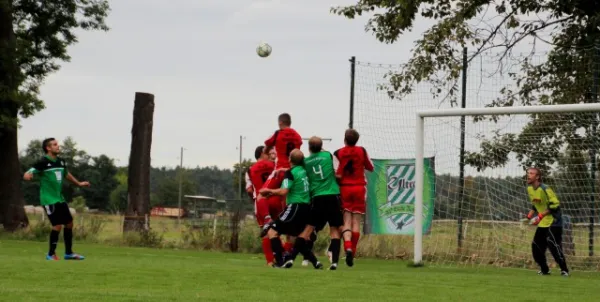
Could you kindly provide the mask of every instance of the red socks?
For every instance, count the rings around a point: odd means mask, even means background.
[[[360,237],[360,233],[358,232],[352,232],[351,246],[354,254],[356,253],[357,245]]]
[[[271,246],[270,239],[266,237],[262,238],[262,246],[263,252],[265,256],[267,263],[267,264],[275,262],[274,261],[274,257],[273,252]]]
[[[289,241],[285,242],[285,243],[283,247],[285,252],[291,253],[294,245],[290,242]]]
[[[344,251],[350,250],[354,251],[353,244],[353,242],[351,241],[346,241],[342,242],[344,243]]]

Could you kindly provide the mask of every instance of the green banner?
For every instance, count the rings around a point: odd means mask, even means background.
[[[367,204],[365,226],[365,234],[383,234],[414,235],[415,225],[414,213],[415,203],[415,159],[384,160],[372,159],[375,168],[372,173],[367,173]],[[434,158],[424,158],[424,180],[423,234],[429,234],[433,217],[435,190]]]

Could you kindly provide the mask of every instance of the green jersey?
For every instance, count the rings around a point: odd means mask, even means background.
[[[335,175],[335,171],[333,155],[329,152],[325,151],[311,154],[309,157],[305,158],[304,163],[308,176],[310,184],[310,189],[312,197],[324,195],[333,195],[340,194],[340,190]]]
[[[47,156],[45,156],[34,165],[28,172],[32,173],[36,176],[39,176],[40,186],[40,202],[42,206],[50,205],[65,201],[65,200],[62,194],[62,185],[68,173],[67,167],[65,161],[59,158],[53,159]]]
[[[296,166],[286,171],[285,177],[280,188],[289,189],[286,199],[287,204],[310,204],[310,199],[309,182],[306,171],[302,166]]]

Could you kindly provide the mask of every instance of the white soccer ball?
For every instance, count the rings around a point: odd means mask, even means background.
[[[256,50],[258,55],[261,57],[266,57],[270,55],[272,51],[272,49],[270,45],[266,43],[262,42],[264,43],[260,43]]]

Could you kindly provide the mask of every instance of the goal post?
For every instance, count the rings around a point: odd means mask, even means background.
[[[414,240],[414,264],[420,266],[423,262],[424,251],[423,247],[424,203],[425,175],[425,152],[426,120],[446,117],[479,116],[520,115],[553,114],[600,113],[600,103],[582,103],[580,104],[550,105],[528,106],[502,107],[471,108],[431,109],[417,111],[416,117],[415,140],[415,198],[414,219],[415,223]],[[593,224],[595,213],[592,211],[590,218],[590,228]],[[595,139],[595,131],[590,134],[585,134]],[[561,199],[560,192],[557,192],[559,200]],[[593,125],[597,126],[595,116]],[[558,126],[562,121],[558,120],[556,122]],[[548,257],[548,261],[552,263],[552,258]],[[510,209],[518,213],[518,209]],[[554,131],[551,128],[547,131]],[[595,192],[590,193],[592,196]],[[593,240],[592,236],[589,240]]]

